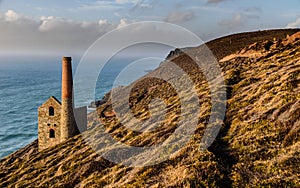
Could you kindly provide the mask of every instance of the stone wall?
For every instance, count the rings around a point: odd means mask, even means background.
[[[39,107],[38,112],[38,141],[39,151],[40,151],[47,148],[52,147],[60,143],[61,133],[61,127],[60,123],[61,119],[61,105],[59,101],[55,98],[54,97],[50,97],[44,104]],[[54,116],[49,116],[49,107],[53,107],[54,109]],[[54,130],[55,135],[55,138],[50,138],[50,129]]]
[[[73,103],[72,99],[67,98],[62,99],[61,122],[61,141],[64,141],[80,133],[76,125],[73,109]]]

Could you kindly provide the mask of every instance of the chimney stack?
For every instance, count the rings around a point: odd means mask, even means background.
[[[72,69],[72,58],[70,57],[63,57],[62,62],[62,95],[62,99],[73,99],[73,86]]]
[[[63,57],[62,62],[62,86],[61,90],[62,90],[61,100],[62,104],[61,115],[61,141],[63,141],[74,136],[75,135],[79,132],[75,121],[74,114],[73,109],[74,111],[73,92],[73,86],[72,65],[72,61],[71,57]]]

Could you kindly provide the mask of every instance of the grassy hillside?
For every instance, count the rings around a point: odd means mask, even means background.
[[[0,187],[101,187],[105,186],[110,187],[248,187],[269,186],[273,187],[300,186],[300,118],[300,33],[293,34],[299,30],[276,30],[250,33],[238,34],[214,40],[207,44],[217,57],[224,75],[227,88],[227,106],[226,117],[216,141],[204,153],[199,150],[200,142],[208,122],[211,106],[209,87],[202,72],[191,59],[184,53],[171,59],[187,73],[195,86],[201,107],[198,115],[199,119],[197,128],[191,140],[178,152],[165,162],[156,165],[145,167],[128,167],[112,163],[96,154],[80,135],[70,139],[56,147],[37,152],[37,141],[0,161]],[[163,99],[167,107],[166,118],[160,121],[160,126],[150,132],[144,133],[133,131],[123,126],[113,112],[110,98],[93,113],[88,116],[90,120],[101,120],[106,132],[110,133],[115,139],[132,146],[151,146],[161,143],[169,137],[177,127],[180,119],[180,103],[179,96],[171,85],[159,79],[149,78],[140,81],[131,89],[130,106],[136,118],[143,120],[156,114],[150,114],[148,106],[153,98]],[[90,127],[86,135],[92,137],[104,146],[108,143],[101,135],[103,134],[98,121],[91,121]],[[162,74],[167,67],[163,64],[154,72]],[[202,47],[190,49],[196,52]],[[189,122],[185,122],[184,126],[189,126]],[[293,35],[286,39],[286,34]],[[129,88],[118,88],[123,91]],[[124,154],[120,150],[118,155]],[[132,120],[128,119],[129,125]]]

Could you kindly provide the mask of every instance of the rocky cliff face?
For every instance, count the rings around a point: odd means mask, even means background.
[[[164,187],[196,187],[207,186],[211,187],[250,186],[300,186],[300,135],[300,34],[295,30],[281,30],[259,33],[251,33],[222,38],[208,43],[208,45],[216,55],[220,63],[227,87],[227,107],[226,116],[220,132],[214,143],[204,153],[199,150],[200,142],[208,122],[211,107],[209,87],[202,72],[188,56],[183,53],[175,56],[172,60],[186,72],[195,86],[200,103],[201,109],[198,114],[199,119],[197,128],[191,140],[179,151],[166,161],[156,165],[145,167],[128,167],[112,163],[96,153],[92,149],[80,135],[72,138],[54,148],[50,148],[41,152],[37,152],[37,141],[0,161],[0,187],[26,187],[30,186],[43,187]],[[169,137],[174,131],[180,118],[180,101],[176,92],[171,85],[161,80],[153,78],[148,78],[137,83],[131,90],[129,104],[135,117],[142,120],[150,117],[149,106],[153,98],[160,98],[165,102],[167,109],[166,118],[161,120],[160,126],[150,132],[140,133],[124,127],[118,120],[112,107],[111,98],[107,96],[104,102],[98,107],[97,111],[89,115],[90,122],[89,129],[85,136],[89,135],[100,143],[107,143],[101,136],[99,119],[105,127],[105,132],[109,133],[113,138],[123,143],[134,146],[151,146],[161,143]],[[165,68],[163,64],[155,72],[163,72]]]

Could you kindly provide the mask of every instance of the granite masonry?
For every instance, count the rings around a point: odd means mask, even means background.
[[[62,62],[62,94],[61,96],[62,102],[61,102],[53,96],[52,96],[43,104],[39,107],[38,112],[38,145],[40,151],[50,147],[52,147],[86,130],[87,128],[87,111],[86,107],[74,109],[73,92],[72,64],[72,60],[71,57],[63,57]]]

